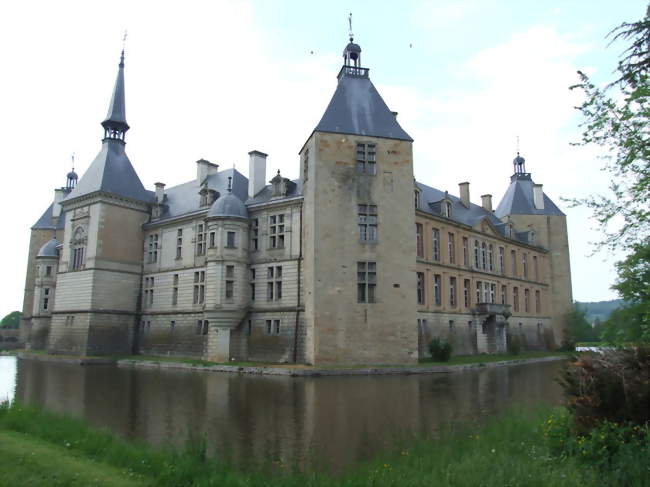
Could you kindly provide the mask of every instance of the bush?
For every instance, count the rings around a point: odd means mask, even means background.
[[[436,337],[430,341],[429,348],[433,361],[446,362],[450,360],[452,349],[452,345],[447,341]]]
[[[508,333],[506,337],[507,343],[507,350],[509,354],[514,355],[519,355],[521,351],[521,341],[519,335],[515,334]]]
[[[626,423],[642,426],[650,424],[650,347],[637,347],[639,348],[605,350],[599,353],[583,354],[565,369],[561,374],[560,381],[568,402],[567,407],[573,414],[578,434],[583,434],[607,422],[622,424]]]

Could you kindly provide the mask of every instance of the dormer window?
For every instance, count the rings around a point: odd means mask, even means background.
[[[452,205],[451,201],[447,200],[446,199],[443,203],[442,207],[443,211],[443,216],[447,218],[451,218],[452,212]]]
[[[276,175],[270,182],[272,186],[272,198],[282,197],[286,197],[288,193],[288,185],[289,181],[287,178],[283,178],[280,174],[280,171],[278,170]]]

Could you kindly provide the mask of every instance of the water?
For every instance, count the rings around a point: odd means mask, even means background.
[[[188,439],[206,438],[209,453],[217,456],[226,451],[237,462],[267,462],[281,459],[284,463],[317,464],[322,467],[338,469],[367,458],[391,445],[392,440],[417,435],[434,436],[439,429],[451,423],[481,422],[485,418],[513,407],[520,409],[545,404],[560,404],[561,392],[554,379],[561,366],[560,362],[552,362],[474,370],[449,374],[397,376],[308,377],[300,378],[226,374],[176,370],[123,369],[110,366],[78,366],[0,357],[0,397],[14,395],[17,400],[73,415],[126,437],[141,439],[155,445],[184,445]]]

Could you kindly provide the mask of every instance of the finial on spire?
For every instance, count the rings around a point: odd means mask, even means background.
[[[75,158],[75,154],[74,151],[71,155],[71,162],[72,170],[74,173]]]
[[[349,16],[348,20],[349,22],[349,36],[350,42],[353,42],[354,34],[353,36],[352,23],[352,13],[350,13]]]
[[[78,176],[74,170],[75,155],[74,151],[71,156],[71,161],[72,167],[71,171],[67,174],[66,179],[66,184],[65,188],[68,192],[72,190],[76,185],[78,180]]]
[[[227,189],[230,194],[232,191],[232,176],[229,176],[228,179],[228,185]]]
[[[125,28],[122,40],[122,49],[121,54],[119,67],[124,67],[124,61],[125,45],[127,37],[127,31]]]

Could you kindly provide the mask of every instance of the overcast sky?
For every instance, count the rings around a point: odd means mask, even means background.
[[[124,28],[128,31],[126,47],[127,152],[144,185],[151,190],[157,180],[171,186],[195,178],[195,161],[200,158],[247,173],[247,152],[255,149],[268,153],[268,178],[278,169],[287,177],[298,178],[298,151],[319,120],[333,94],[347,36],[347,14],[352,11],[355,40],[362,46],[362,61],[389,107],[398,112],[401,125],[414,139],[414,169],[418,181],[458,195],[458,182],[469,180],[472,200],[480,204],[480,194],[493,193],[496,205],[509,184],[517,137],[533,178],[568,215],[574,299],[585,301],[612,299],[615,255],[593,255],[589,242],[599,239],[586,209],[569,209],[560,197],[582,196],[607,189],[608,175],[599,170],[598,151],[569,145],[578,139],[580,118],[573,108],[581,99],[567,88],[577,81],[576,69],[586,71],[602,84],[610,79],[622,45],[607,47],[606,32],[623,21],[636,21],[645,14],[645,1],[438,0],[433,2],[326,1],[176,1],[63,1],[4,1],[0,7],[0,112],[1,175],[6,184],[0,194],[4,230],[2,242],[3,271],[0,316],[21,307],[30,228],[51,202],[55,187],[64,185],[73,151],[76,155],[75,169],[82,175],[100,148],[103,121],[115,78]]]

